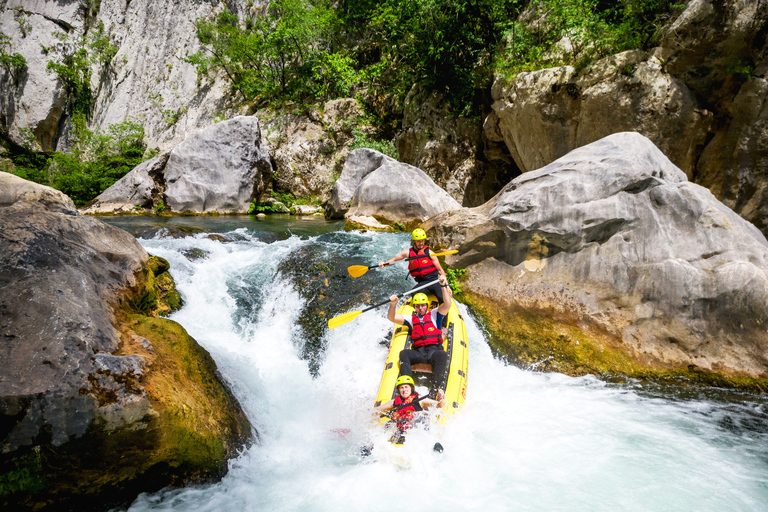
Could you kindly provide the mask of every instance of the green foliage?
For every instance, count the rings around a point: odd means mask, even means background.
[[[462,289],[462,286],[459,281],[466,275],[466,269],[446,269],[446,277],[450,286],[454,293],[461,293]]]
[[[187,112],[188,108],[184,107],[176,110],[169,109],[165,109],[162,111],[163,115],[163,119],[170,127],[176,124],[183,114]]]
[[[264,14],[241,19],[227,11],[211,19],[198,19],[197,32],[205,50],[189,57],[201,76],[222,70],[246,101],[291,101],[299,103],[309,99],[321,101],[341,96],[360,96],[366,106],[380,116],[387,115],[384,98],[403,98],[414,85],[443,94],[457,115],[475,115],[494,77],[499,71],[510,73],[568,63],[582,68],[595,59],[628,49],[649,47],[657,41],[660,27],[683,7],[669,0],[627,0],[617,3],[595,0],[366,0],[333,2],[326,0],[274,0]],[[520,14],[528,13],[523,23]]]
[[[10,53],[11,47],[11,38],[0,32],[0,65],[13,77],[15,85],[18,85],[21,76],[27,67],[26,59],[19,53]]]
[[[57,75],[64,85],[64,87],[68,94],[68,100],[74,113],[83,113],[86,117],[90,116],[90,111],[93,99],[90,84],[91,73],[90,64],[90,60],[86,49],[81,48],[72,53],[64,56],[61,63],[50,61],[47,66],[47,69],[53,71]]]
[[[309,78],[315,65],[321,61],[323,34],[329,26],[332,11],[327,7],[325,0],[276,0],[271,2],[265,14],[254,18],[248,18],[243,26],[237,16],[227,11],[222,12],[212,20],[198,19],[197,24],[197,36],[206,49],[189,57],[187,61],[195,65],[198,73],[203,76],[220,70],[224,72],[235,90],[239,91],[248,102],[262,98],[293,98],[311,95],[312,84]]]
[[[72,198],[76,205],[81,206],[87,203],[114,183],[142,161],[145,155],[144,130],[142,124],[129,120],[110,126],[106,133],[92,131],[87,128],[84,114],[76,113],[72,122],[74,134],[71,153],[55,152],[49,154],[35,150],[33,146],[34,137],[30,132],[28,141],[11,156],[15,166],[13,173],[25,179],[50,186],[60,190]]]
[[[353,128],[352,132],[355,139],[350,148],[350,150],[361,148],[367,148],[372,149],[396,159],[398,158],[398,153],[397,149],[392,141],[384,140],[386,141],[377,141],[370,138],[358,128]]]
[[[13,16],[17,23],[19,27],[22,37],[26,37],[30,33],[32,28],[29,19],[29,13],[21,6],[17,6],[13,8],[14,14]]]
[[[506,43],[505,49],[496,56],[496,65],[499,70],[512,73],[551,66],[569,64],[581,70],[593,61],[625,50],[649,48],[657,42],[661,27],[684,7],[669,0],[630,0],[613,4],[600,0],[534,0],[528,7],[534,11],[536,21],[526,26],[513,20],[506,24],[504,32]]]
[[[111,40],[109,36],[105,31],[103,23],[99,23],[97,27],[89,32],[86,45],[91,52],[93,62],[99,62],[106,65],[110,63],[117,52],[118,48],[111,44]]]
[[[156,215],[161,215],[164,210],[165,206],[163,201],[160,201],[154,205],[154,210]]]
[[[319,61],[313,68],[313,79],[317,85],[316,92],[319,97],[324,98],[349,97],[355,85],[359,82],[359,78],[354,68],[355,62],[351,57],[335,53],[323,53],[320,57]]]

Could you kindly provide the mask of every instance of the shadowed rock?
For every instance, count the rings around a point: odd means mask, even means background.
[[[526,173],[509,183],[496,197],[481,207],[444,213],[426,223],[437,246],[459,248],[461,254],[446,259],[453,266],[468,267],[466,290],[493,305],[503,322],[504,312],[523,311],[551,316],[589,333],[604,346],[618,348],[637,362],[659,368],[693,365],[712,371],[762,378],[768,374],[768,334],[764,328],[768,319],[768,243],[760,231],[717,200],[709,191],[690,182],[647,138],[635,133],[618,133],[577,149],[539,170]]]

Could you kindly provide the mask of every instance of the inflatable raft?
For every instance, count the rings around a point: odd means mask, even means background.
[[[445,392],[445,404],[438,417],[438,421],[443,422],[461,408],[465,402],[468,365],[468,343],[465,323],[455,301],[453,301],[447,317],[447,326],[444,330],[443,347],[449,355],[448,366],[449,370]],[[399,374],[399,354],[401,350],[411,348],[409,329],[405,326],[397,326],[394,330],[375,402],[374,407],[394,398],[398,392],[394,387]],[[427,364],[414,364],[412,367],[414,379],[418,385],[423,379],[423,374],[427,373],[428,388],[432,388],[432,367]],[[411,305],[412,297],[398,309],[398,313],[409,319],[414,311]],[[437,307],[437,301],[434,295],[429,295],[430,310]],[[387,415],[381,415],[380,421],[383,426],[389,422]]]

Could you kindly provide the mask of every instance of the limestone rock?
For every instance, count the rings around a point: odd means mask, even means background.
[[[709,188],[718,198],[768,235],[768,197],[764,178],[768,169],[768,146],[765,142],[768,131],[766,108],[768,69],[766,32],[768,12],[760,3],[746,0],[711,1],[697,0],[686,3],[685,11],[664,30],[658,47],[649,52],[631,51],[605,58],[579,73],[567,66],[522,73],[510,81],[499,79],[493,85],[494,111],[484,122],[484,132],[489,141],[501,135],[521,171],[526,172],[543,166],[576,148],[618,131],[636,131],[646,136],[695,182]]]
[[[325,216],[332,219],[341,219],[349,210],[352,199],[359,184],[367,175],[388,162],[395,162],[395,160],[373,149],[361,148],[349,152],[338,180],[334,184],[330,198],[325,205]]]
[[[461,208],[458,202],[445,191],[439,187],[421,170],[415,167],[392,160],[384,160],[380,166],[363,177],[356,188],[349,211],[345,215],[346,219],[355,216],[370,216],[389,224],[400,223],[409,229],[442,212]]]
[[[263,135],[273,159],[275,168],[275,188],[289,193],[296,197],[318,196],[322,202],[327,200],[330,187],[341,169],[341,165],[348,153],[347,145],[352,139],[351,127],[355,125],[363,110],[352,97],[329,101],[323,105],[322,110],[310,109],[300,114],[280,114],[264,120]]]
[[[261,141],[258,118],[248,116],[238,116],[195,133],[168,153],[160,155],[139,165],[83,209],[83,213],[121,213],[150,208],[160,203],[172,213],[246,213],[253,198],[259,196],[266,188],[271,176],[271,167],[267,151]]]
[[[570,66],[520,73],[510,84],[499,80],[493,86],[494,110],[498,126],[486,126],[487,131],[499,131],[519,168],[524,172],[540,168],[576,148],[616,132],[635,131],[647,136],[689,176],[693,176],[697,155],[697,148],[704,143],[713,116],[700,106],[684,83],[665,72],[659,59],[642,51],[630,51],[600,60],[585,74],[579,74]]]
[[[147,253],[129,233],[77,212],[70,199],[56,191],[0,172],[0,338],[4,344],[0,364],[0,421],[5,426],[0,433],[3,503],[7,508],[103,510],[132,501],[138,493],[173,485],[216,478],[226,471],[226,462],[251,436],[250,426],[238,403],[220,380],[211,357],[174,322],[146,315],[157,308],[158,295],[169,292],[167,262],[153,261],[151,267]]]
[[[395,138],[400,160],[421,169],[439,186],[447,191],[456,201],[465,206],[476,206],[484,203],[512,178],[519,174],[503,144],[503,139],[483,139],[483,131],[474,118],[455,116],[437,93],[425,94],[414,88],[406,98],[401,130]]]
[[[376,231],[385,231],[390,232],[395,230],[391,226],[381,223],[373,217],[369,216],[358,216],[352,215],[347,218],[345,224],[345,230],[358,230],[365,231],[369,230]]]
[[[663,368],[692,365],[708,370],[755,377],[768,375],[768,337],[765,327],[768,317],[768,243],[760,231],[721,203],[705,188],[688,182],[684,173],[667,159],[649,140],[636,133],[618,133],[572,151],[541,169],[523,174],[508,184],[493,200],[478,208],[443,213],[426,223],[434,246],[458,248],[461,254],[447,257],[449,265],[469,268],[465,288],[499,306],[568,320],[569,324],[606,333],[611,342],[640,363]]]
[[[290,213],[293,215],[307,216],[308,215],[319,215],[323,213],[323,207],[316,205],[304,205],[294,204],[290,209]]]

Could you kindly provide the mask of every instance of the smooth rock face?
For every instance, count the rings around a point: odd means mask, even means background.
[[[351,151],[347,157],[340,176],[333,186],[330,198],[325,205],[325,216],[332,219],[342,219],[350,208],[350,204],[357,188],[364,177],[388,162],[397,162],[393,159],[373,149],[362,148]]]
[[[364,176],[356,187],[351,206],[345,217],[349,218],[353,216],[362,217],[369,216],[390,224],[399,222],[408,227],[420,224],[438,213],[461,208],[458,202],[445,191],[436,185],[423,171],[410,165],[391,160],[382,161],[382,165]]]
[[[84,213],[106,213],[129,212],[135,209],[150,208],[162,201],[164,206],[173,213],[243,213],[247,211],[253,198],[259,196],[265,189],[271,174],[268,152],[262,143],[257,117],[239,116],[195,133],[168,153],[161,155],[141,164],[96,198],[92,204],[83,209]]]
[[[641,362],[663,367],[693,364],[703,369],[755,376],[768,375],[768,335],[765,329],[768,313],[768,243],[760,231],[717,200],[709,191],[690,182],[647,138],[635,133],[618,133],[573,151],[541,169],[526,173],[509,183],[493,200],[478,208],[443,213],[427,223],[436,246],[458,248],[461,253],[446,260],[453,266],[468,267],[467,289],[503,305],[555,316],[608,333],[622,349]]]

